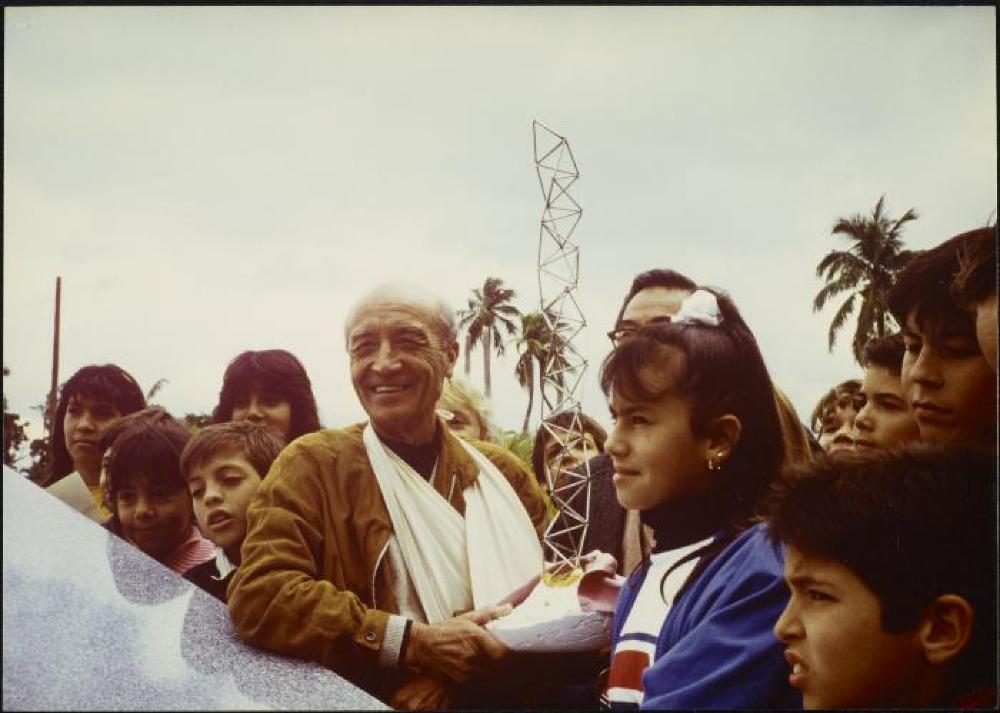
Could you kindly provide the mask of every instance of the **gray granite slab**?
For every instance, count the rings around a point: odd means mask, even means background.
[[[225,605],[29,482],[5,469],[3,476],[3,660],[2,706],[4,710],[271,709],[387,709],[384,704],[324,667],[259,651],[237,640]]]

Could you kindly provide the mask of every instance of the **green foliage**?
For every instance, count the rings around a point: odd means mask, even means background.
[[[188,413],[183,418],[184,423],[190,432],[194,435],[203,428],[211,424],[211,414],[202,414]]]
[[[13,468],[19,451],[23,443],[28,439],[25,429],[28,424],[27,422],[21,422],[19,414],[10,412],[6,394],[3,394],[3,401],[4,438],[3,443],[3,463],[9,467]],[[3,377],[9,376],[10,372],[7,367],[3,365]]]
[[[49,440],[47,436],[40,437],[42,438],[33,439],[29,445],[29,453],[32,463],[28,468],[23,470],[27,475],[29,479],[36,483],[42,483],[48,475],[50,465],[50,455]]]
[[[533,435],[524,432],[508,431],[504,431],[500,437],[499,444],[517,456],[525,465],[531,471],[531,459],[534,441]]]
[[[835,250],[826,255],[817,266],[815,273],[826,281],[813,300],[813,312],[821,310],[830,299],[847,292],[847,298],[836,311],[828,331],[828,349],[832,351],[838,333],[859,306],[852,344],[853,353],[858,363],[862,363],[864,346],[870,339],[888,334],[898,328],[889,310],[887,298],[898,274],[913,256],[912,251],[904,250],[901,238],[902,225],[919,217],[914,209],[907,210],[899,219],[891,218],[884,213],[884,196],[880,196],[870,216],[859,214],[837,220],[830,233],[846,237],[853,244],[846,250]]]

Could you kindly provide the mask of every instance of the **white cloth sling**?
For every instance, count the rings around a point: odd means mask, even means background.
[[[363,441],[389,514],[404,562],[429,623],[436,623],[451,617],[457,612],[494,604],[542,570],[542,550],[532,523],[518,496],[504,475],[483,455],[463,441],[458,440],[479,467],[479,476],[463,492],[466,510],[464,517],[422,477],[393,452],[385,448],[369,424],[363,430]]]

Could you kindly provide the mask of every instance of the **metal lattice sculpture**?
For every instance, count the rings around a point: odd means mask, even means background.
[[[587,324],[575,296],[579,274],[579,247],[571,238],[582,214],[582,209],[569,191],[579,177],[578,168],[567,140],[538,121],[533,121],[535,166],[545,203],[539,231],[538,272],[541,311],[551,335],[540,380],[542,428],[562,446],[557,461],[564,464],[570,451],[579,447],[589,448],[581,427],[579,394],[588,362],[572,342]],[[590,465],[580,467],[570,466],[548,471],[547,479],[554,506],[559,510],[544,534],[546,560],[557,565],[557,571],[577,571],[587,527],[590,505]],[[573,413],[567,428],[547,422],[553,417],[565,412]]]

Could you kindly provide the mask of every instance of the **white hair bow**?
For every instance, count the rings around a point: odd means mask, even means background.
[[[702,324],[710,326],[718,326],[721,321],[721,317],[716,296],[710,291],[703,289],[698,289],[682,301],[679,311],[670,320],[674,323],[689,323]]]

